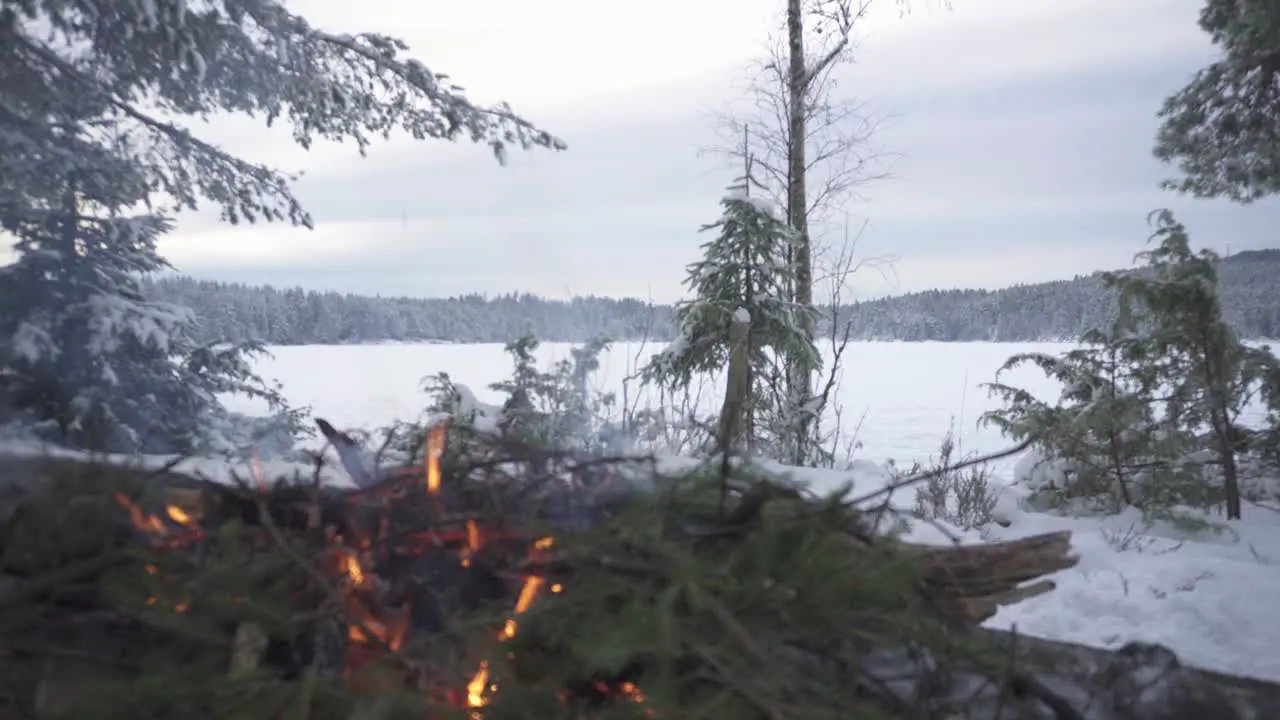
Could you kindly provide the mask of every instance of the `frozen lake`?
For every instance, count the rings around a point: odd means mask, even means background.
[[[846,349],[836,405],[843,407],[842,432],[862,443],[856,456],[878,462],[892,458],[903,464],[936,454],[941,439],[953,419],[964,453],[996,451],[1009,443],[996,430],[976,426],[980,414],[997,406],[980,384],[994,380],[996,370],[1012,354],[1031,351],[1059,353],[1070,345],[1049,343],[942,343],[854,342]],[[457,382],[470,386],[481,400],[494,401],[501,399],[487,385],[510,376],[511,364],[501,345],[380,344],[374,345],[272,347],[274,358],[262,360],[257,368],[264,377],[280,379],[291,403],[311,406],[315,414],[347,427],[379,427],[398,419],[415,419],[428,401],[419,386],[423,376],[445,371]],[[621,392],[625,378],[661,347],[621,342],[605,354],[595,384],[599,390]],[[1019,369],[1007,378],[1047,399],[1056,396],[1057,386],[1034,369]],[[544,366],[567,356],[571,345],[551,343],[538,348]],[[709,383],[699,406],[714,409],[718,396]],[[240,402],[231,405],[244,411],[255,408]]]

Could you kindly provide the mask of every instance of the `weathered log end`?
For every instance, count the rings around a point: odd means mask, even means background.
[[[1051,591],[1056,585],[1045,576],[1076,566],[1080,560],[1071,550],[1071,534],[1066,530],[997,543],[948,546],[911,546],[922,558],[925,590],[945,612],[963,622],[976,625],[992,617],[1001,606],[1009,605]],[[1030,585],[1023,584],[1038,579]]]

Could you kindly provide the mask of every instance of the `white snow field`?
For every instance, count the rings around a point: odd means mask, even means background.
[[[1280,681],[1280,511],[1248,505],[1243,521],[1233,522],[1224,534],[1183,537],[1173,527],[1145,526],[1137,512],[1103,519],[1067,518],[1026,512],[1019,507],[1017,485],[1005,489],[998,510],[1010,524],[960,536],[967,542],[1015,538],[1058,529],[1072,530],[1080,566],[1057,575],[1057,590],[1004,609],[987,624],[1033,635],[1103,647],[1117,647],[1132,641],[1156,642],[1173,648],[1188,665]],[[854,479],[856,492],[872,491],[887,480],[879,465],[890,457],[905,465],[937,453],[939,441],[954,417],[963,453],[987,453],[1009,445],[995,430],[975,428],[978,415],[994,406],[978,384],[992,380],[996,369],[1011,354],[1027,351],[1060,352],[1067,345],[1038,343],[853,343],[846,352],[840,396],[847,430],[860,422],[855,468],[849,472],[800,470],[794,476],[821,491]],[[443,371],[472,389],[481,401],[499,399],[486,385],[509,376],[510,364],[500,345],[383,344],[379,345],[280,347],[257,368],[266,377],[280,379],[291,403],[311,406],[315,414],[346,428],[374,428],[418,416],[427,402],[418,385],[422,376]],[[619,391],[624,377],[659,347],[621,344],[604,358],[598,389]],[[1032,369],[1010,374],[1011,381],[1047,397],[1056,396],[1057,388]],[[941,530],[919,523],[912,533],[915,540],[950,542]],[[569,345],[550,344],[539,349],[545,363],[568,356]],[[1017,457],[996,464],[1002,480],[1010,483],[1019,472]],[[234,410],[255,411],[253,404],[231,403]],[[194,469],[211,472],[213,463],[201,460]],[[708,392],[703,402],[714,402],[714,392]]]

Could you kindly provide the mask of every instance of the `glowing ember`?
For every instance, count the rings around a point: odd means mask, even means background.
[[[192,523],[191,519],[187,513],[177,506],[170,505],[166,507],[166,514],[175,522],[181,525],[190,526]]]
[[[461,563],[463,567],[471,567],[471,556],[479,551],[482,545],[481,535],[477,524],[472,520],[467,520],[465,525],[467,546],[461,551]]]

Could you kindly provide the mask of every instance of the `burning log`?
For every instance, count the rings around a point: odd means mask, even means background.
[[[1009,701],[1031,717],[1085,717],[1080,700],[1105,696],[1116,672],[1094,666],[1063,679],[1059,668],[1033,662],[968,628],[1001,604],[1025,594],[1024,583],[1074,563],[1065,533],[976,548],[921,548],[868,538],[861,516],[838,499],[811,498],[746,474],[733,490],[711,469],[660,487],[634,483],[637,467],[498,443],[469,455],[445,452],[447,434],[463,429],[432,426],[422,466],[391,471],[361,466],[366,475],[357,489],[253,477],[230,487],[183,476],[54,461],[37,469],[0,469],[0,662],[14,671],[0,675],[0,704],[18,717],[92,716],[344,720],[371,704],[399,708],[413,718],[567,718],[602,717],[845,718],[875,711],[888,718],[928,716]],[[1045,689],[1075,683],[1069,697]]]

